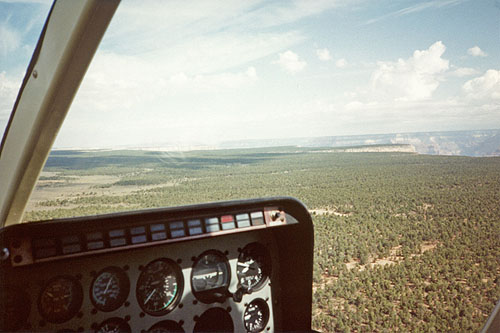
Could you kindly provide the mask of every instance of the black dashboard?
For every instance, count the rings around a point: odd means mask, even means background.
[[[104,332],[248,332],[309,331],[311,323],[312,258],[313,244],[312,223],[308,212],[300,202],[291,198],[270,198],[157,209],[104,215],[28,223],[5,228],[0,233],[2,295],[0,301],[0,330],[7,331]]]

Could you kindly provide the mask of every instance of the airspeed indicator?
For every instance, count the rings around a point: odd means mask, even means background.
[[[183,281],[182,272],[176,263],[169,259],[158,259],[150,263],[145,267],[138,280],[136,289],[137,299],[139,304],[144,311],[149,314],[155,316],[160,316],[165,314],[174,309],[181,297],[183,288]]]
[[[100,310],[106,312],[112,311],[117,309],[124,303],[128,296],[130,287],[129,279],[124,271],[117,267],[112,266],[104,269],[98,273],[92,282],[90,292],[91,300],[95,307]]]

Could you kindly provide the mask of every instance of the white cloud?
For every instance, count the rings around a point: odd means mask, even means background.
[[[488,55],[477,46],[475,46],[473,47],[468,49],[468,54],[473,56],[476,57],[485,57]]]
[[[12,29],[6,24],[0,24],[0,57],[5,57],[13,53],[13,51],[17,49],[21,44],[21,34],[17,31]]]
[[[463,77],[468,76],[475,75],[479,73],[476,69],[465,67],[461,67],[463,68],[458,68],[452,72],[450,74],[457,77]]]
[[[341,68],[345,67],[347,64],[347,62],[345,58],[340,58],[342,59],[338,59],[335,63],[336,67]]]
[[[340,6],[348,5],[354,2],[358,2],[358,0],[317,0],[313,1],[307,0],[296,0],[292,1],[261,1],[263,5],[259,8],[250,12],[246,15],[240,18],[236,19],[237,24],[244,24],[248,26],[259,27],[272,27],[290,23],[304,18],[316,15]],[[244,3],[245,1],[239,1]]]
[[[275,61],[274,63],[279,65],[280,66],[285,70],[293,74],[301,71],[306,67],[307,63],[304,61],[299,59],[299,56],[293,52],[289,50],[285,51],[287,52],[281,53],[279,55],[279,60]]]
[[[257,73],[255,67],[249,67],[245,73],[249,78],[253,79],[257,79]]]
[[[328,49],[324,48],[325,49],[317,49],[316,52],[317,55],[319,60],[324,61],[328,61],[332,59],[330,53]]]
[[[122,141],[140,141],[155,136],[157,140],[169,140],[183,133],[193,133],[206,140],[200,128],[207,130],[207,125],[222,113],[230,114],[234,122],[239,123],[244,115],[269,114],[268,108],[255,93],[265,88],[260,83],[261,67],[267,78],[266,68],[282,52],[281,63],[287,71],[294,73],[304,69],[306,62],[290,51],[286,52],[307,38],[301,28],[278,27],[322,12],[337,5],[338,0],[274,2],[256,0],[228,2],[224,0],[186,2],[181,0],[161,1],[143,1],[131,0],[122,3],[105,36],[82,84],[59,136],[58,144],[65,145],[92,137],[93,142],[111,142],[113,136],[123,137],[122,133],[132,133]],[[114,130],[96,132],[92,119],[101,119],[103,123],[111,123],[116,116],[121,120]],[[229,120],[216,121],[208,136],[219,136],[221,131],[213,130]],[[262,131],[260,122],[256,126],[256,133]],[[186,124],[186,130],[181,130],[182,124]],[[201,124],[197,129],[193,122]]]
[[[180,88],[191,93],[204,92],[216,92],[222,90],[228,90],[237,89],[241,87],[255,82],[258,78],[256,70],[254,67],[249,67],[246,71],[234,73],[230,72],[208,75],[197,75],[190,77],[183,73],[178,73],[170,77],[169,83],[173,85],[168,87],[169,90]]]
[[[371,80],[372,89],[375,95],[386,99],[416,101],[430,98],[439,85],[439,75],[449,69],[449,61],[441,57],[447,48],[440,40],[432,45],[426,50],[418,50],[414,51],[413,56],[406,60],[400,59],[396,62],[378,62],[378,67],[372,75]]]
[[[484,75],[473,79],[468,81],[463,85],[463,89],[466,94],[468,98],[477,99],[487,99],[500,100],[500,70],[489,69]]]
[[[254,109],[243,102],[240,96],[245,96],[259,79],[257,70],[251,66],[238,71],[222,72],[211,74],[192,74],[181,72],[168,76],[161,72],[153,73],[155,67],[110,56],[107,58],[100,58],[95,69],[84,79],[55,145],[60,147],[69,146],[113,146],[126,144],[141,145],[151,142],[157,143],[191,141],[196,138],[205,142],[221,138],[221,130],[227,122],[242,123],[244,114],[253,114]],[[124,67],[123,63],[127,63],[127,71],[118,72],[114,69],[106,71],[98,70],[107,67]],[[227,114],[226,119],[220,118],[221,114]],[[129,81],[128,76],[135,78]],[[110,72],[116,74],[109,77]]]
[[[265,28],[271,28],[290,23],[312,16],[320,14],[332,8],[360,0],[328,0],[308,1],[300,0],[281,2],[272,2],[261,0],[235,1],[215,0],[210,1],[194,0],[188,3],[180,0],[163,1],[159,0],[140,1],[136,0],[131,0],[122,3],[105,36],[112,36],[112,40],[120,39],[129,41],[129,43],[106,43],[106,37],[104,43],[110,47],[130,50],[128,44],[136,45],[141,42],[141,50],[153,50],[164,44],[178,43],[193,36],[202,35],[206,37],[226,31],[236,31],[241,35],[250,35]],[[135,52],[138,50],[134,49],[129,52]],[[288,29],[289,33],[294,32]]]
[[[17,96],[21,81],[21,77],[12,77],[8,76],[5,72],[0,72],[0,137],[6,124],[13,109],[14,104]]]
[[[353,101],[348,103],[344,106],[346,110],[355,110],[360,109],[366,106],[361,102],[357,101]]]
[[[190,80],[187,75],[183,72],[182,72],[172,75],[169,79],[169,80],[172,84],[177,85],[181,85],[186,84]]]
[[[393,17],[398,17],[420,12],[429,9],[437,9],[449,6],[454,6],[460,4],[468,0],[435,0],[433,1],[429,1],[423,2],[389,13],[379,17],[371,19],[365,22],[366,26],[367,25],[386,19]]]
[[[179,66],[179,71],[174,72],[173,67],[163,64],[162,59],[156,59],[146,60],[131,56],[119,55],[112,53],[100,52],[95,57],[73,103],[72,109],[89,109],[97,112],[113,110],[140,110],[148,107],[151,112],[161,110],[164,106],[164,101],[174,96],[193,96],[197,94],[210,92],[217,95],[229,91],[233,91],[250,85],[258,79],[257,70],[251,66],[243,70],[220,70],[214,73],[190,72],[188,66]],[[94,111],[86,111],[90,114]],[[124,72],[123,68],[128,68]]]
[[[129,0],[120,5],[117,16],[114,25],[123,25],[124,30],[137,32],[138,27],[142,33],[155,32],[168,26],[170,31],[174,30],[181,33],[187,32],[189,33],[195,30],[208,33],[225,29],[244,26],[248,29],[259,29],[273,27],[291,23],[305,18],[320,14],[330,9],[349,4],[360,0],[297,0],[284,2],[259,0],[237,1],[215,0],[208,1],[202,0],[193,0],[188,3],[181,0],[172,0],[168,1],[160,0]],[[143,29],[143,18],[147,21],[148,29]],[[128,21],[129,25],[125,26]]]
[[[203,35],[180,41],[173,41],[163,44],[154,51],[148,52],[143,55],[130,54],[135,58],[142,59],[156,66],[156,72],[166,72],[172,74],[182,71],[190,75],[211,73],[230,70],[236,67],[246,65],[251,62],[279,52],[303,40],[302,36],[297,32],[285,33],[240,34],[232,32],[228,32],[215,35]]]
[[[256,68],[250,64],[246,64],[278,52],[284,47],[294,44],[300,38],[296,33],[240,35],[228,32],[214,36],[198,36],[176,43],[172,41],[168,44],[160,44],[155,51],[146,52],[140,47],[141,43],[133,44],[137,49],[136,53],[118,53],[105,49],[99,49],[92,62],[72,107],[76,108],[97,110],[130,110],[143,108],[145,104],[155,98],[161,101],[171,95],[206,92],[217,93],[248,86],[258,79]],[[162,108],[163,103],[157,103],[148,107],[157,110]]]

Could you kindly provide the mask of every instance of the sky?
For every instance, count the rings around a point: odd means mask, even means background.
[[[229,140],[328,136],[433,131],[500,129],[500,0],[446,0],[424,1],[387,0],[310,0],[294,1],[160,0],[156,1],[122,0],[84,79],[55,142],[54,148],[159,147],[163,145],[198,144],[212,145]],[[0,134],[4,131],[21,82],[50,6],[48,1],[0,1]]]

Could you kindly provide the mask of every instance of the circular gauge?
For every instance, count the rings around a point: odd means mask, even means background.
[[[262,299],[255,299],[249,304],[245,310],[244,315],[244,321],[245,329],[249,332],[255,333],[256,332],[260,332],[264,330],[268,322],[270,313],[269,308],[266,302]]]
[[[201,301],[205,303],[222,302],[228,297],[228,288],[230,281],[230,269],[229,264],[225,256],[221,252],[214,250],[209,250],[200,255],[194,263],[191,275],[191,282],[193,294]]]
[[[150,328],[147,332],[148,333],[184,333],[184,331],[180,324],[174,321],[170,320],[166,320],[157,323]]]
[[[174,309],[181,297],[183,288],[183,279],[182,272],[178,265],[171,260],[167,259],[159,259],[149,263],[142,272],[138,280],[136,290],[136,294],[138,302],[142,309],[147,313],[154,316],[160,316],[165,314]]]
[[[7,285],[1,287],[3,292],[4,293],[0,302],[0,331],[16,331],[22,328],[26,322],[30,312],[30,301],[28,295],[18,287]]]
[[[101,323],[95,331],[97,333],[131,333],[131,329],[129,325],[124,319],[118,318],[114,317],[116,318],[112,318],[108,319]]]
[[[270,274],[270,263],[269,254],[266,247],[259,243],[251,243],[242,250],[238,258],[237,267],[237,275],[239,284],[248,292],[251,292],[260,289],[265,283]]]
[[[230,315],[229,315],[227,311],[221,308],[211,308],[204,312],[198,319],[193,330],[194,333],[203,332],[217,332],[221,333],[234,332],[234,325]]]
[[[69,320],[78,312],[82,304],[83,298],[83,292],[80,283],[74,278],[70,276],[59,276],[50,280],[43,289],[38,300],[38,305],[40,313],[44,319],[52,323],[61,323]]]
[[[94,306],[101,311],[107,312],[115,310],[121,306],[128,297],[130,286],[129,280],[125,272],[121,269],[117,267],[107,267],[98,273],[92,282],[90,290],[90,298]]]

